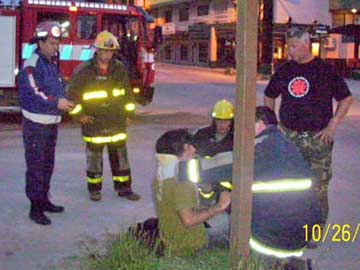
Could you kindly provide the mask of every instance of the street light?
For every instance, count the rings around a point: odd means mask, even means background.
[[[355,24],[355,15],[357,14],[358,10],[356,8],[352,8],[351,11],[351,12],[353,15],[353,24]]]

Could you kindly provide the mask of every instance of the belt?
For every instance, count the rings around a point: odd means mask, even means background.
[[[286,127],[281,123],[279,123],[279,130],[284,133],[286,134],[290,134],[291,133],[300,137],[306,138],[307,137],[312,137],[316,135],[321,130],[317,131],[300,131],[292,130]]]

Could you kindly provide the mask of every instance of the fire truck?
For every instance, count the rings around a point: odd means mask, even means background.
[[[36,48],[36,44],[31,43],[36,26],[40,22],[49,20],[58,22],[61,26],[63,34],[59,47],[59,66],[65,80],[69,80],[76,66],[92,57],[95,50],[92,45],[97,34],[105,29],[117,36],[121,47],[117,56],[128,68],[132,89],[137,102],[143,106],[151,102],[154,90],[153,86],[155,73],[154,56],[158,43],[162,40],[160,28],[151,29],[152,17],[141,8],[133,5],[127,5],[128,1],[94,2],[55,0],[24,0],[19,6],[0,6],[0,27],[2,34],[0,41],[0,111],[4,112],[20,111],[17,99],[17,75],[24,61],[30,57]]]

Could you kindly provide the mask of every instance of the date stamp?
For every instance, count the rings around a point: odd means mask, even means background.
[[[328,239],[333,243],[348,242],[355,242],[359,232],[360,227],[360,223],[354,226],[347,224],[340,224],[334,223],[336,224],[328,224],[323,229],[319,224],[315,224],[310,226],[306,223],[303,227],[305,234],[305,241],[324,242]]]

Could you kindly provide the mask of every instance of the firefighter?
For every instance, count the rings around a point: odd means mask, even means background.
[[[211,125],[203,128],[201,128],[194,132],[194,142],[197,149],[197,153],[201,156],[213,156],[219,153],[233,150],[233,124],[234,108],[231,102],[225,99],[224,99],[217,102],[213,107],[211,111],[212,123]]]
[[[48,212],[59,213],[64,211],[64,207],[56,205],[49,201],[50,180],[53,172],[55,155],[55,147],[57,139],[57,127],[61,120],[61,111],[71,111],[74,104],[65,98],[65,86],[63,78],[58,67],[58,52],[59,40],[61,36],[61,29],[60,25],[54,22],[47,21],[39,24],[36,28],[34,35],[33,42],[37,44],[37,48],[30,58],[24,62],[24,66],[19,75],[19,99],[22,111],[23,119],[22,123],[25,152],[26,166],[26,194],[31,202],[31,205],[29,217],[38,224],[45,225],[51,224],[51,220],[44,214],[44,211]]]
[[[281,133],[277,126],[276,114],[270,108],[263,106],[256,107],[254,166],[254,182],[252,188],[253,193],[252,220],[252,236],[249,244],[254,250],[266,256],[267,260],[279,260],[290,269],[304,269],[306,263],[298,258],[303,254],[304,248],[311,237],[311,232],[306,237],[304,226],[311,228],[321,221],[320,202],[316,194],[310,167],[303,157],[299,149]],[[198,186],[202,183],[218,185],[231,189],[232,169],[232,158],[228,157],[229,152],[225,152],[208,159],[193,159],[179,169],[179,179],[185,179],[196,182]]]
[[[102,155],[104,147],[107,146],[115,192],[121,197],[125,197],[129,200],[139,200],[140,196],[132,191],[131,186],[131,173],[127,154],[126,141],[128,136],[126,132],[126,128],[129,117],[133,117],[135,110],[135,105],[132,101],[128,75],[126,70],[122,63],[114,58],[115,52],[119,50],[119,44],[117,38],[107,31],[103,31],[97,35],[94,45],[96,50],[93,58],[79,66],[74,73],[68,85],[67,91],[71,99],[78,105],[69,113],[82,124],[82,133],[83,139],[86,144],[87,176],[88,190],[90,194],[90,199],[94,201],[101,201],[101,193],[103,177],[103,160]]]

